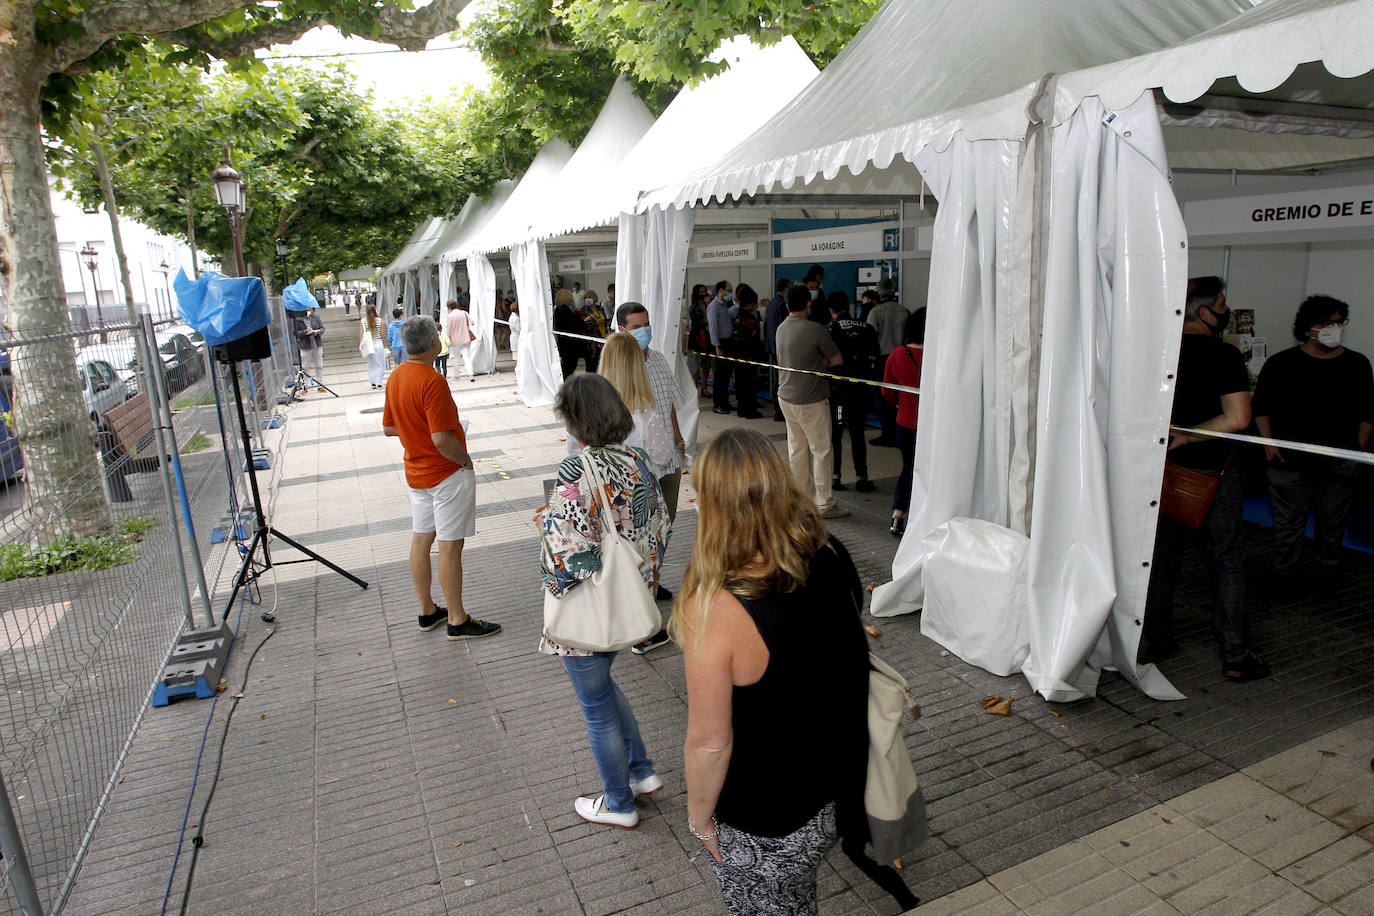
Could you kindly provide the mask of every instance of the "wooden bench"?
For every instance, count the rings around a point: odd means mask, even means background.
[[[100,430],[99,443],[112,500],[128,502],[132,497],[124,477],[128,474],[158,470],[159,463],[154,446],[156,441],[154,420],[147,393],[142,392],[105,413],[105,429]],[[174,423],[172,448],[179,450],[193,433],[185,423],[180,426]]]

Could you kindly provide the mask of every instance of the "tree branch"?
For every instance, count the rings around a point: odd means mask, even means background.
[[[276,19],[221,40],[213,40],[195,29],[204,22],[232,12],[259,6],[246,0],[110,0],[93,7],[72,21],[86,32],[82,37],[65,40],[51,49],[46,63],[51,74],[73,69],[111,39],[127,34],[157,37],[225,59],[240,57],[262,47],[292,42],[311,29],[331,22],[329,13],[321,12],[284,19]],[[409,50],[422,50],[430,39],[457,28],[457,16],[470,0],[435,0],[427,6],[408,12],[387,3],[372,9],[369,16],[377,31],[352,29],[356,35]]]

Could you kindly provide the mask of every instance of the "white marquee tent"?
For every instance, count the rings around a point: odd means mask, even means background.
[[[1372,0],[1269,0],[1257,8],[1239,0],[1176,0],[1147,4],[1110,0],[890,1],[807,90],[717,163],[645,197],[644,203],[679,206],[801,187],[813,191],[913,162],[938,199],[915,485],[908,530],[894,562],[894,581],[874,592],[874,613],[891,615],[926,608],[921,627],[957,653],[1004,674],[1019,668],[1044,698],[1063,701],[1093,694],[1101,668],[1114,667],[1154,698],[1179,696],[1159,671],[1135,662],[1152,546],[1188,262],[1187,233],[1170,185],[1164,131],[1218,125],[1216,145],[1194,140],[1187,153],[1197,161],[1234,151],[1274,163],[1327,154],[1335,137],[1355,143],[1368,135],[1369,82],[1341,83],[1374,67]],[[1008,552],[1021,558],[1003,566],[1004,614],[1019,604],[1019,622],[1006,615],[991,632],[1000,655],[989,664],[978,636],[960,623],[978,612],[939,584]],[[992,523],[961,558],[942,551],[929,535],[956,517]],[[1006,635],[1019,625],[1027,632],[1020,647]],[[1195,102],[1179,115],[1172,102]]]

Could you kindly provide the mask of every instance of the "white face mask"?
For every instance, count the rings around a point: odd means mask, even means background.
[[[1341,343],[1343,327],[1336,325],[1319,328],[1316,337],[1317,341],[1325,347],[1333,349],[1339,347]]]

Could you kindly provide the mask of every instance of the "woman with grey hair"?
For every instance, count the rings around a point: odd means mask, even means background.
[[[562,460],[550,502],[536,513],[535,520],[542,533],[541,568],[544,587],[556,598],[577,587],[601,568],[600,541],[604,530],[603,513],[609,511],[621,537],[629,542],[644,560],[641,566],[646,589],[655,592],[671,525],[661,491],[643,452],[622,444],[633,428],[633,418],[615,389],[605,378],[594,374],[576,374],[566,380],[555,398],[554,411],[584,448]],[[634,713],[610,674],[616,652],[589,652],[560,645],[544,632],[538,645],[541,653],[561,656],[584,715],[591,747],[601,777],[603,793],[575,799],[574,812],[589,822],[631,829],[639,823],[634,798],[658,791],[663,786],[644,747]],[[585,483],[584,471],[590,463],[604,486],[595,492]]]

